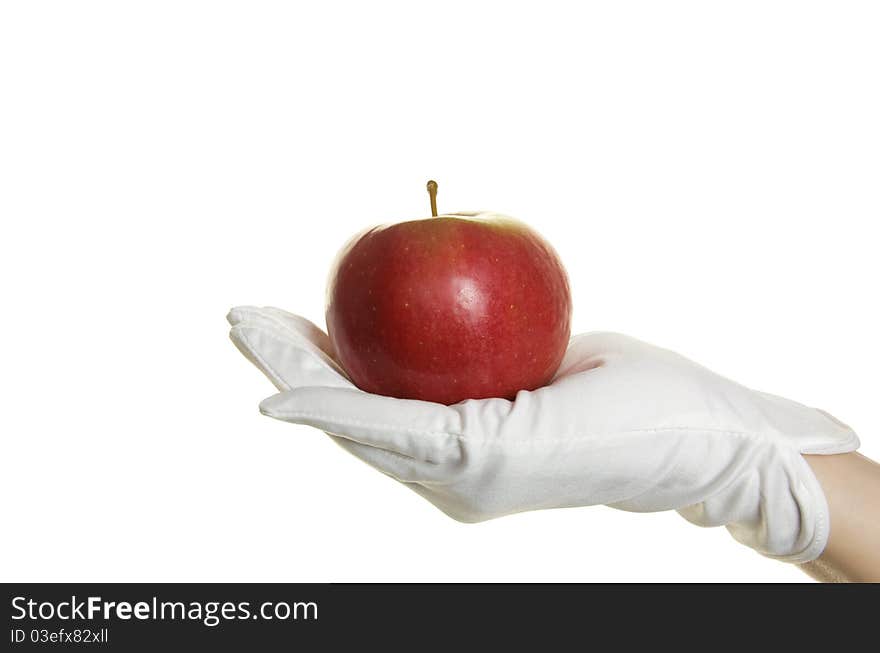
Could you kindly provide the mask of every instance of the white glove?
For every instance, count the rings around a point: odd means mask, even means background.
[[[232,341],[282,392],[261,402],[260,411],[274,418],[322,429],[352,454],[403,483],[458,521],[474,522],[528,510],[604,504],[627,511],[648,512],[673,509],[700,526],[726,526],[735,539],[768,556],[792,562],[815,560],[825,548],[829,530],[828,508],[822,489],[802,455],[852,452],[860,445],[854,431],[824,412],[738,385],[674,353],[619,334],[591,333],[573,337],[553,384],[531,392],[521,391],[513,402],[502,399],[469,400],[453,406],[367,394],[352,385],[333,358],[330,341],[322,331],[303,318],[272,308],[237,307],[229,313]]]

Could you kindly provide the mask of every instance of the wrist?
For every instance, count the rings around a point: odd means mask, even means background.
[[[822,487],[829,508],[830,522],[830,531],[825,549],[818,560],[803,566],[805,572],[820,580],[831,581],[880,582],[880,521],[877,517],[877,507],[880,503],[880,465],[855,452],[843,454],[829,455],[803,455]]]

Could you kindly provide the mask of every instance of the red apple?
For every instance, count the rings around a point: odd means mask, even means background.
[[[330,338],[340,361],[353,382],[362,390],[383,395],[452,404],[471,398],[502,397],[512,399],[519,390],[533,390],[549,383],[561,362],[570,334],[571,297],[566,272],[553,248],[527,225],[497,214],[452,214],[373,228],[354,238],[340,253],[330,277],[326,318]]]

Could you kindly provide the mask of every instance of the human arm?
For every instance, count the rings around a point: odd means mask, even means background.
[[[880,464],[855,452],[836,455],[806,455],[805,458],[821,484],[829,507],[831,527],[828,542],[822,555],[816,560],[801,565],[802,569],[812,577],[823,582],[880,582]]]

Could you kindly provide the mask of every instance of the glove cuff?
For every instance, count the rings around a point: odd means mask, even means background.
[[[751,464],[742,460],[743,468],[750,470],[701,503],[679,510],[680,514],[693,523],[703,526],[724,525],[735,539],[765,556],[790,563],[804,563],[819,558],[826,546],[831,528],[829,508],[821,485],[800,451],[777,443],[750,452]],[[828,454],[854,451],[858,446],[858,440],[853,433],[852,439],[822,453]]]
[[[781,554],[757,549],[766,556],[780,561],[798,564],[809,562],[819,557],[826,547],[830,531],[830,513],[824,492],[812,469],[800,453],[793,455],[795,467],[800,467],[795,476],[791,478],[791,497],[797,506],[799,514],[799,532],[795,542],[802,548],[791,553]],[[768,505],[765,510],[771,510]]]

